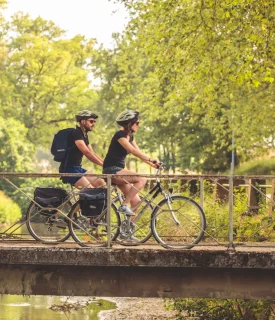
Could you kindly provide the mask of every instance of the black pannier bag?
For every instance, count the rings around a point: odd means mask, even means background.
[[[61,204],[67,200],[69,196],[66,190],[59,188],[45,187],[47,188],[41,187],[37,187],[34,192],[34,199],[37,204],[44,208],[57,208],[61,206]],[[41,208],[40,207],[36,205],[37,208],[42,211],[40,213],[47,215],[51,215],[56,213],[58,211],[54,210],[41,210]]]
[[[89,188],[84,190],[79,193],[79,201],[82,214],[83,215],[88,217],[92,217],[100,215],[106,208],[107,206],[107,189],[101,188]]]

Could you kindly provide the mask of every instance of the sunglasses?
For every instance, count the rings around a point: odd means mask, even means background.
[[[96,121],[96,120],[85,120],[92,124],[97,122]]]

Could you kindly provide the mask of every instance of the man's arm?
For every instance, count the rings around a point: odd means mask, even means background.
[[[98,159],[100,161],[103,163],[103,159],[97,154],[95,152],[90,144],[87,146],[88,148]]]
[[[85,156],[92,162],[101,166],[103,166],[103,162],[101,158],[95,154],[95,153],[92,148],[88,148],[83,140],[76,140],[75,143],[78,148],[82,153]],[[92,147],[89,145],[88,145],[88,146]]]

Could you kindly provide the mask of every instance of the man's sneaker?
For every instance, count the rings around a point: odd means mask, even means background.
[[[123,205],[118,208],[118,212],[126,214],[128,216],[134,216],[135,214],[129,207],[128,205]]]

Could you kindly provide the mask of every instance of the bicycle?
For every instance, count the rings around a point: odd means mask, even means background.
[[[69,214],[69,227],[72,238],[83,247],[106,246],[107,238],[107,208],[102,211],[100,215],[93,217],[88,217],[83,215],[80,207],[80,203],[79,201],[74,204],[70,213]],[[118,240],[121,243],[123,236],[123,232],[122,228],[123,224],[122,215],[117,210],[124,200],[124,195],[118,190],[117,186],[112,186],[112,193],[114,194],[111,205],[111,240],[114,241]],[[152,235],[150,224],[144,224],[143,219],[137,224],[139,227],[139,232],[135,235],[138,239],[139,243],[145,243]],[[147,208],[144,212],[144,217],[150,217],[153,209],[151,206],[147,206]],[[145,205],[147,202],[145,199]]]
[[[78,197],[79,192],[75,192],[73,188],[71,193],[67,195],[66,199],[60,206],[56,207],[54,203],[58,202],[58,198],[54,197],[48,198],[36,198],[39,203],[34,200],[31,202],[27,210],[25,222],[30,235],[36,240],[46,244],[56,244],[68,240],[71,235],[76,242],[83,246],[82,236],[86,238],[88,233],[90,237],[94,239],[99,246],[104,245],[107,238],[107,227],[106,218],[107,210],[105,210],[98,216],[91,218],[83,216],[81,213]],[[112,226],[112,240],[115,241],[120,231],[119,227],[121,223],[121,217],[116,208],[123,202],[123,196],[115,185],[111,190],[113,195],[111,216]]]
[[[26,216],[25,220],[26,226],[30,234],[34,239],[43,243],[50,244],[55,244],[66,241],[70,236],[70,231],[68,225],[68,221],[67,216],[69,213],[73,204],[72,201],[73,198],[75,203],[77,200],[75,197],[76,195],[73,190],[71,195],[67,194],[66,200],[59,205],[56,204],[60,201],[57,197],[45,198],[36,198],[32,200],[26,212]],[[66,191],[61,189],[64,193]]]
[[[111,241],[118,240],[121,245],[137,245],[148,241],[152,235],[159,244],[166,248],[175,249],[190,249],[201,240],[205,232],[206,226],[206,220],[205,215],[201,207],[193,200],[184,196],[171,194],[170,192],[166,193],[163,188],[158,175],[164,167],[158,166],[156,173],[156,184],[141,200],[137,206],[132,208],[133,211],[140,210],[133,221],[129,216],[124,215],[124,219],[121,219],[121,215],[117,211],[116,201],[122,202],[122,198],[114,199],[111,206]],[[100,245],[99,240],[107,240],[107,230],[106,215],[107,209],[98,216],[91,219],[82,216],[79,203],[76,203],[69,214],[70,219],[69,224],[69,229],[74,240],[84,247],[91,247],[96,245]],[[164,197],[156,205],[154,201],[160,193]],[[72,220],[73,216],[77,216],[76,222],[83,221],[80,229],[77,223]],[[100,228],[104,228],[105,235]],[[135,236],[135,241],[130,240]]]

